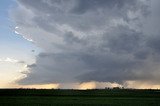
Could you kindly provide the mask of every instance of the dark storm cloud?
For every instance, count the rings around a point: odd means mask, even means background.
[[[66,34],[64,36],[64,42],[70,43],[73,44],[74,42],[77,43],[82,43],[82,39],[81,41],[78,37],[74,36],[72,32],[66,32]]]
[[[37,56],[35,64],[28,65],[29,73],[27,73],[27,77],[18,82],[22,84],[28,84],[60,82],[82,82],[89,81],[120,82],[131,80],[148,80],[152,81],[159,80],[159,61],[160,63],[158,54],[160,50],[159,43],[159,35],[151,27],[159,24],[154,24],[153,17],[152,3],[150,4],[151,1],[141,0],[33,0],[18,0],[19,7],[14,11],[12,13],[12,18],[20,29],[15,29],[22,35],[33,40],[35,44],[42,48],[44,51]]]
[[[152,35],[152,37],[149,37],[148,42],[147,40],[147,44],[153,51],[157,52],[160,52],[160,35]]]
[[[108,36],[103,36],[108,38],[104,38],[108,40],[108,43],[105,45],[113,52],[132,52],[132,53],[136,50],[141,46],[141,43],[143,43],[143,36],[142,34],[128,28],[122,26],[118,26],[120,27],[114,28],[114,30],[110,32]]]
[[[134,6],[136,2],[136,0],[132,1],[126,0],[121,1],[117,0],[77,0],[77,2],[75,6],[74,6],[72,10],[71,8],[71,12],[78,14],[82,14],[88,11],[95,11],[97,9],[105,9],[103,8],[107,9],[116,8],[120,9],[123,8],[124,5],[128,5],[132,6],[132,5]]]

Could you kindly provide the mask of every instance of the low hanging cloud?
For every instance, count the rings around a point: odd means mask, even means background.
[[[16,28],[16,32],[24,37],[33,41],[33,43],[43,49],[43,52],[38,55],[35,63],[27,66],[29,70],[26,77],[20,80],[18,83],[23,84],[41,84],[45,83],[86,82],[94,81],[103,82],[114,82],[121,83],[125,81],[152,81],[156,83],[160,81],[160,73],[159,69],[160,59],[159,55],[160,48],[159,44],[160,38],[160,31],[158,26],[160,25],[159,1],[157,0],[152,1],[150,0],[33,0],[17,0],[17,7],[11,11],[11,19],[15,22]]]

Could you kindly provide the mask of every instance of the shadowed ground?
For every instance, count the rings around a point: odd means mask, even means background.
[[[67,106],[65,105],[72,106],[160,106],[160,91],[158,90],[140,90],[122,89],[113,89],[93,90],[64,90],[44,89],[38,89],[40,90],[32,89],[1,89],[0,92],[0,106]]]

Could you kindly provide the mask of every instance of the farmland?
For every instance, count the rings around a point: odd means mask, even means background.
[[[0,106],[160,106],[160,91],[158,90],[145,90],[125,89],[105,89],[97,90],[99,89],[89,90],[65,90],[55,89],[57,90],[51,89],[0,89]]]

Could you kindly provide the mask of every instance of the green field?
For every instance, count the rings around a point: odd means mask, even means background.
[[[119,89],[112,89],[94,90],[62,90],[46,89],[42,89],[38,90],[34,89],[0,89],[0,106],[160,106],[160,91],[158,90],[139,90]]]

